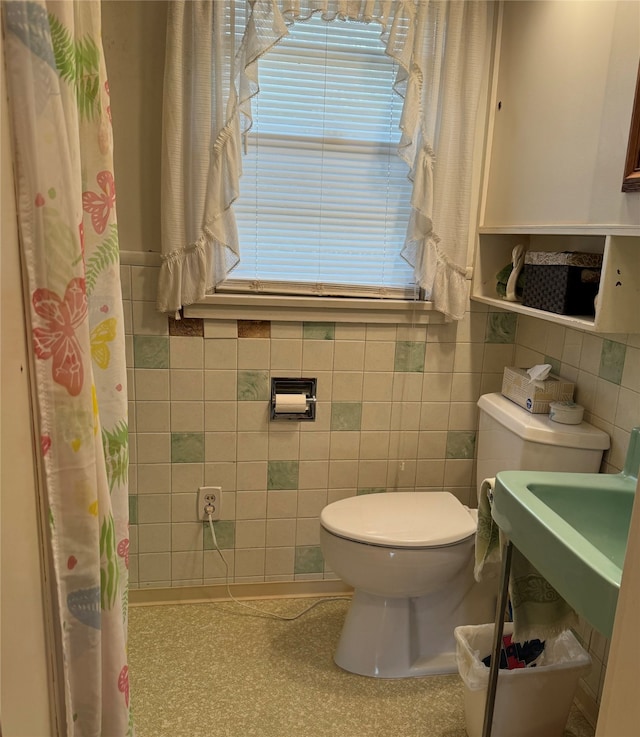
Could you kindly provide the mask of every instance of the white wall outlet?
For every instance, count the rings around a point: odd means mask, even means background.
[[[199,487],[198,494],[197,519],[204,520],[209,520],[209,507],[212,507],[211,514],[212,520],[219,520],[221,512],[221,496],[222,488],[218,486],[207,486],[205,487]]]

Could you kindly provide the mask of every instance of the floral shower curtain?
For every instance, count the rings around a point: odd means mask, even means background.
[[[62,648],[67,734],[76,737],[122,737],[132,734],[126,649],[128,569],[128,441],[126,373],[108,86],[102,49],[99,2],[6,1],[2,2],[9,101],[13,129],[20,235],[31,328],[37,423],[39,433]]]

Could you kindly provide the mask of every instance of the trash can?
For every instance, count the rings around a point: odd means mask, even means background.
[[[558,637],[546,640],[544,650],[536,666],[499,671],[491,737],[562,737],[580,677],[587,673],[591,664],[590,656],[579,643],[571,631],[567,630]],[[454,630],[458,668],[465,687],[464,701],[467,737],[481,737],[490,669],[481,660],[492,652],[493,644],[494,624],[472,626],[460,626]],[[513,633],[513,623],[505,623],[504,634]]]

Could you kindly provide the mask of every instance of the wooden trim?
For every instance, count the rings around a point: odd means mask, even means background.
[[[628,147],[627,151],[622,189],[623,192],[640,192],[640,65],[639,65],[634,102],[633,104]]]
[[[228,586],[234,597],[241,599],[256,599],[343,596],[350,596],[353,590],[341,581],[337,580],[325,581],[314,580],[310,581],[266,582],[233,583]],[[199,603],[230,600],[226,584],[157,588],[129,589],[129,605],[134,606]]]

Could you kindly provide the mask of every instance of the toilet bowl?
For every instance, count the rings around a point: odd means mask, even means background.
[[[391,678],[456,672],[454,629],[457,625],[492,621],[495,613],[495,599],[492,584],[477,585],[473,578],[473,549],[475,541],[476,513],[463,506],[452,494],[444,492],[419,493],[397,492],[348,498],[327,506],[321,513],[320,543],[327,563],[340,578],[354,587],[354,595],[334,658],[336,664],[348,671],[369,676]]]
[[[320,514],[320,543],[326,562],[335,574],[354,588],[354,595],[333,660],[345,670],[368,676],[393,678],[457,672],[453,631],[458,625],[494,622],[497,576],[476,584],[473,577],[475,536],[478,513],[465,507],[452,493],[444,492],[391,492],[357,496],[330,503]],[[484,478],[506,470],[548,470],[597,472],[610,439],[604,432],[585,423],[578,425],[558,425],[544,416],[529,413],[498,393],[479,397],[480,420],[477,441],[477,489]]]

